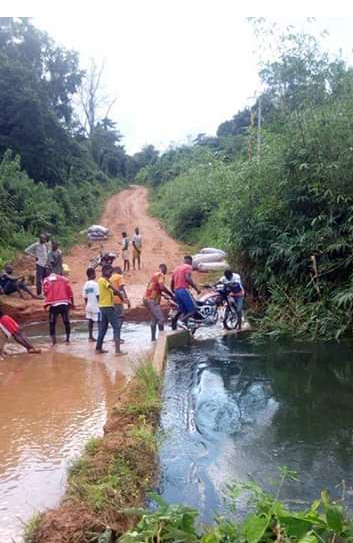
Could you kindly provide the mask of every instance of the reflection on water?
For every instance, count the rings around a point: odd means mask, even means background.
[[[169,357],[165,383],[162,428],[167,434],[161,445],[161,491],[167,501],[184,503],[199,508],[205,520],[211,520],[217,512],[224,512],[225,485],[235,481],[256,480],[269,491],[278,477],[278,467],[285,465],[299,473],[300,481],[284,488],[282,497],[294,505],[315,498],[323,488],[329,488],[333,495],[340,495],[339,486],[344,479],[348,492],[348,506],[353,509],[353,348],[341,345],[288,343],[279,345],[270,343],[255,345],[247,341],[228,337],[223,340],[209,341],[174,352]]]
[[[108,410],[114,402],[116,388],[132,371],[132,361],[108,355],[101,356],[94,353],[94,345],[88,343],[85,323],[75,322],[73,326],[73,340],[70,345],[60,344],[54,349],[47,348],[41,355],[22,354],[10,356],[0,363],[0,543],[19,541],[23,523],[40,509],[54,506],[62,495],[64,490],[67,466],[74,457],[78,455],[88,438],[102,433]],[[145,324],[130,324],[124,328],[125,350],[133,354],[140,352],[142,348],[149,345],[149,329]],[[35,342],[39,343],[47,340],[47,325],[40,324],[25,329]],[[113,353],[113,345],[109,334],[107,346]]]

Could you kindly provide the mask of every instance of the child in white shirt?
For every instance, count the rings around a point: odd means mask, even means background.
[[[96,341],[93,334],[94,323],[99,321],[99,294],[98,285],[96,281],[96,274],[94,268],[88,268],[86,272],[87,276],[87,280],[83,288],[82,294],[85,301],[86,307],[86,318],[88,322],[89,341]]]

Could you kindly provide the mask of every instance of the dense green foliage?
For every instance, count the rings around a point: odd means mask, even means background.
[[[141,171],[139,177],[155,186],[154,210],[163,220],[171,232],[181,239],[208,245],[216,244],[229,251],[232,261],[243,274],[248,288],[263,309],[258,325],[262,331],[274,335],[285,333],[327,338],[338,337],[352,332],[353,286],[353,92],[352,70],[339,58],[332,60],[318,48],[316,41],[305,35],[288,35],[282,42],[278,59],[264,66],[261,71],[264,90],[261,96],[262,120],[261,141],[259,146],[256,118],[258,102],[250,115],[247,109],[219,127],[218,135],[242,139],[241,149],[236,151],[231,162],[221,152],[223,142],[218,137],[218,150],[203,139],[191,147],[163,155],[154,165]],[[180,165],[180,156],[189,158]]]
[[[97,218],[101,210],[102,198],[122,186],[127,174],[129,159],[120,143],[121,136],[110,119],[98,117],[90,133],[86,132],[77,117],[73,103],[74,96],[79,90],[86,76],[80,68],[77,53],[58,47],[48,35],[34,27],[29,18],[0,18],[0,250],[0,265],[42,232],[47,231],[66,244],[72,241],[72,235],[89,222]]]
[[[335,541],[353,542],[353,522],[345,512],[342,505],[332,502],[326,492],[321,492],[321,498],[313,502],[309,508],[304,511],[290,511],[279,499],[279,491],[275,497],[266,493],[254,483],[244,483],[233,487],[229,492],[233,499],[231,509],[234,513],[237,498],[242,492],[247,491],[249,498],[249,509],[251,510],[242,521],[236,521],[231,515],[227,518],[221,517],[217,518],[214,525],[209,527],[201,527],[198,521],[198,511],[181,505],[167,505],[158,496],[154,496],[159,505],[157,511],[145,513],[136,528],[126,533],[120,540],[124,543],[148,543],[156,541],[163,543],[183,542],[188,543],[267,543],[273,541],[287,543],[331,543]],[[284,477],[292,476],[287,470]]]

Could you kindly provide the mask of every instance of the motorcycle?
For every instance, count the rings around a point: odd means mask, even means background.
[[[194,299],[197,310],[192,316],[190,316],[186,323],[179,319],[181,315],[180,311],[175,301],[170,300],[171,306],[171,310],[169,316],[173,330],[179,327],[189,330],[193,336],[198,328],[212,326],[216,324],[221,317],[225,329],[231,330],[241,328],[242,316],[238,310],[230,293],[229,287],[221,283],[214,286],[204,285],[204,288],[209,290],[198,299]]]
[[[105,265],[113,265],[113,263],[115,259],[118,255],[116,253],[110,252],[108,253],[102,253],[99,255],[91,259],[89,263],[89,267],[95,269],[99,267],[103,267]]]

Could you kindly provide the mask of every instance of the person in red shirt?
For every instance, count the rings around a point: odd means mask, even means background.
[[[8,315],[4,314],[0,308],[0,330],[4,333],[7,338],[11,337],[18,343],[22,346],[26,348],[29,353],[41,353],[41,349],[36,349],[30,342],[18,323],[14,319]]]
[[[156,338],[157,325],[159,330],[160,331],[164,331],[165,319],[162,311],[160,305],[162,294],[164,293],[171,297],[174,297],[172,292],[165,286],[167,267],[164,263],[159,265],[159,270],[153,274],[147,286],[144,297],[143,302],[152,317],[151,324],[151,340],[155,342]]]
[[[73,292],[69,280],[65,277],[51,272],[50,274],[43,282],[43,288],[45,299],[45,308],[49,307],[49,331],[52,341],[52,345],[56,345],[56,323],[58,315],[61,315],[65,329],[66,337],[66,343],[70,343],[70,335],[71,329],[69,317],[69,307],[74,305],[73,296]]]
[[[193,288],[199,295],[201,291],[192,279],[192,256],[185,256],[183,263],[175,268],[172,275],[171,289],[174,293],[177,304],[179,309],[179,313],[173,321],[172,328],[176,330],[176,322],[180,314],[182,314],[182,320],[186,326],[188,318],[192,316],[197,310],[194,299],[192,297],[189,289]]]

